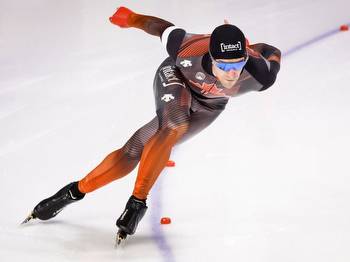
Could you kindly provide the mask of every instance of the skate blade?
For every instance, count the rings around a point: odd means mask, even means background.
[[[121,246],[125,243],[127,236],[127,235],[124,231],[120,230],[119,230],[116,237],[115,248],[117,248]]]
[[[27,217],[20,225],[23,225],[27,223],[31,220],[35,219],[36,218],[33,213],[32,211]]]

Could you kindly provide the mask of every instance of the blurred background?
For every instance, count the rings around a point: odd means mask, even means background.
[[[214,1],[204,0],[172,1],[142,1],[32,0],[24,1],[0,0],[0,199],[2,214],[0,218],[0,261],[141,261],[285,261],[349,261],[350,224],[349,187],[350,106],[349,101],[350,31],[339,31],[340,26],[350,24],[350,2],[345,0],[324,1],[278,0],[272,1]],[[131,134],[155,115],[152,83],[155,71],[167,54],[159,39],[136,29],[121,29],[111,24],[108,19],[121,4],[139,13],[160,17],[194,33],[209,33],[225,19],[240,27],[252,43],[264,42],[280,48],[283,54],[281,70],[275,84],[265,92],[254,92],[232,99],[224,112],[211,126],[189,141],[175,148],[171,157],[176,163],[175,168],[166,168],[151,193],[148,201],[149,209],[135,236],[129,238],[124,248],[114,250],[115,223],[132,191],[136,172],[90,194],[81,203],[70,206],[55,219],[45,222],[35,221],[20,228],[19,224],[39,201],[51,195],[67,183],[81,179],[109,153],[122,146]],[[159,221],[162,216],[172,217],[171,225],[161,225]]]

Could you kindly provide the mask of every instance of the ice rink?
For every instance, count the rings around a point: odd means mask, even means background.
[[[202,261],[268,262],[348,262],[350,258],[350,169],[349,165],[350,145],[350,31],[339,31],[340,24],[350,24],[350,0],[316,1],[295,0],[251,1],[170,0],[166,1],[29,0],[25,1],[0,0],[0,200],[1,204],[0,229],[0,258],[1,262],[30,261],[42,262],[143,261],[183,262]],[[265,42],[280,48],[283,54],[281,70],[275,84],[264,92],[254,92],[231,99],[225,111],[211,126],[189,141],[175,148],[171,157],[176,163],[175,167],[165,169],[149,197],[149,208],[135,235],[130,237],[124,248],[114,249],[115,223],[133,189],[136,172],[86,196],[84,200],[69,207],[53,220],[45,222],[35,221],[24,226],[18,225],[39,201],[51,195],[67,183],[81,179],[109,153],[122,146],[132,133],[155,115],[152,83],[155,71],[167,54],[159,39],[136,29],[123,30],[111,24],[108,19],[121,4],[137,12],[160,17],[193,33],[209,33],[226,19],[240,27],[252,43]],[[164,216],[172,218],[171,225],[160,225],[159,220]]]

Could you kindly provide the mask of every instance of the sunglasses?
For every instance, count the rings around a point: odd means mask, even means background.
[[[215,65],[220,69],[226,72],[233,70],[237,71],[242,70],[243,66],[244,67],[248,60],[248,56],[245,60],[237,62],[219,62],[213,59],[212,60]]]

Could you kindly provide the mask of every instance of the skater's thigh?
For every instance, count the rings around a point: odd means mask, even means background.
[[[223,110],[210,110],[202,109],[204,110],[200,110],[193,112],[191,112],[189,120],[189,126],[187,131],[184,135],[179,142],[180,143],[181,143],[187,140],[200,132],[211,124],[220,114]]]
[[[128,154],[131,158],[140,159],[144,146],[153,136],[157,131],[159,127],[158,117],[156,116],[149,122],[137,130],[130,138],[123,147],[124,152]]]

